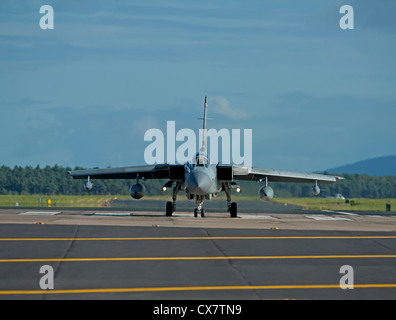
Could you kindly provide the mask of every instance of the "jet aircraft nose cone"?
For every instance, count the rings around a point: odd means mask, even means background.
[[[200,195],[208,194],[211,186],[211,180],[209,176],[206,172],[200,171],[192,171],[188,177],[187,180],[187,189],[188,189],[190,193]]]

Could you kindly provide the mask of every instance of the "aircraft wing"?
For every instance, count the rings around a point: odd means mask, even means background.
[[[138,174],[139,178],[150,179],[167,179],[180,180],[184,179],[184,165],[178,165],[160,164],[158,165],[154,165],[134,166],[114,168],[98,169],[78,170],[72,171],[68,171],[67,174],[71,176],[75,179],[86,179],[89,177],[92,179],[136,179]]]
[[[276,170],[270,169],[256,168],[254,167],[250,168],[242,166],[237,165],[233,165],[233,178],[236,180],[245,180],[256,181],[261,179],[263,180],[268,179],[268,181],[277,182],[287,182],[308,183],[329,184],[333,183],[340,179],[344,179],[341,177],[327,175],[311,173],[305,173],[285,171]]]
[[[92,179],[136,179],[138,174],[139,178],[150,179],[159,179],[184,180],[184,165],[179,165],[159,164],[155,165],[134,166],[114,168],[81,170],[69,171],[66,173],[76,179],[86,179],[89,177]],[[329,184],[333,183],[342,178],[335,176],[311,173],[305,173],[285,171],[270,169],[256,168],[254,167],[250,168],[238,165],[233,165],[233,179],[238,180],[242,180],[255,181],[266,178],[271,182],[293,182],[308,183]]]

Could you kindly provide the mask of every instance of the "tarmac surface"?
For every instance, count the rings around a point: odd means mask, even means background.
[[[257,213],[240,213],[239,218],[231,219],[227,213],[206,212],[205,218],[194,218],[192,212],[175,212],[174,217],[165,217],[163,212],[153,211],[131,211],[112,208],[97,209],[35,208],[2,208],[0,212],[0,299],[83,299],[191,300],[211,299],[234,300],[289,299],[396,299],[396,215],[373,213],[358,214],[350,212],[308,211],[289,210]],[[40,268],[45,265],[52,269],[54,289],[41,289],[42,281],[50,279],[51,273],[40,273]],[[352,285],[354,289],[341,289],[340,284]]]

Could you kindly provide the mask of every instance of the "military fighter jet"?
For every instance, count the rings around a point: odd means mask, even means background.
[[[320,193],[319,183],[330,184],[336,182],[341,177],[320,174],[283,171],[243,166],[234,164],[226,165],[219,163],[210,163],[209,157],[207,153],[207,144],[205,134],[201,146],[191,163],[179,164],[159,164],[113,168],[69,171],[66,173],[76,179],[87,179],[84,185],[85,190],[92,190],[93,184],[90,179],[136,179],[136,183],[130,188],[131,198],[140,199],[146,194],[146,187],[138,180],[155,179],[168,179],[161,190],[173,187],[172,201],[166,202],[166,216],[171,216],[176,210],[176,201],[179,191],[184,191],[189,200],[194,200],[197,206],[194,211],[194,215],[204,217],[203,205],[205,200],[210,200],[220,192],[224,191],[227,198],[227,204],[226,208],[232,218],[237,218],[237,203],[231,201],[231,190],[234,189],[240,193],[240,187],[236,181],[241,180],[264,182],[264,184],[258,191],[259,198],[264,201],[273,199],[274,190],[269,186],[269,182],[282,182],[313,183],[312,191],[315,196]],[[207,112],[207,98],[205,96],[203,124],[203,132],[206,132]]]

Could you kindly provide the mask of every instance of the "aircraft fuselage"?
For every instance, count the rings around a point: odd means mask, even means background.
[[[216,167],[212,166],[204,167],[206,166],[191,166],[186,169],[185,174],[185,188],[188,193],[192,195],[198,195],[203,196],[211,194],[215,194],[219,192],[219,188],[217,180]]]

